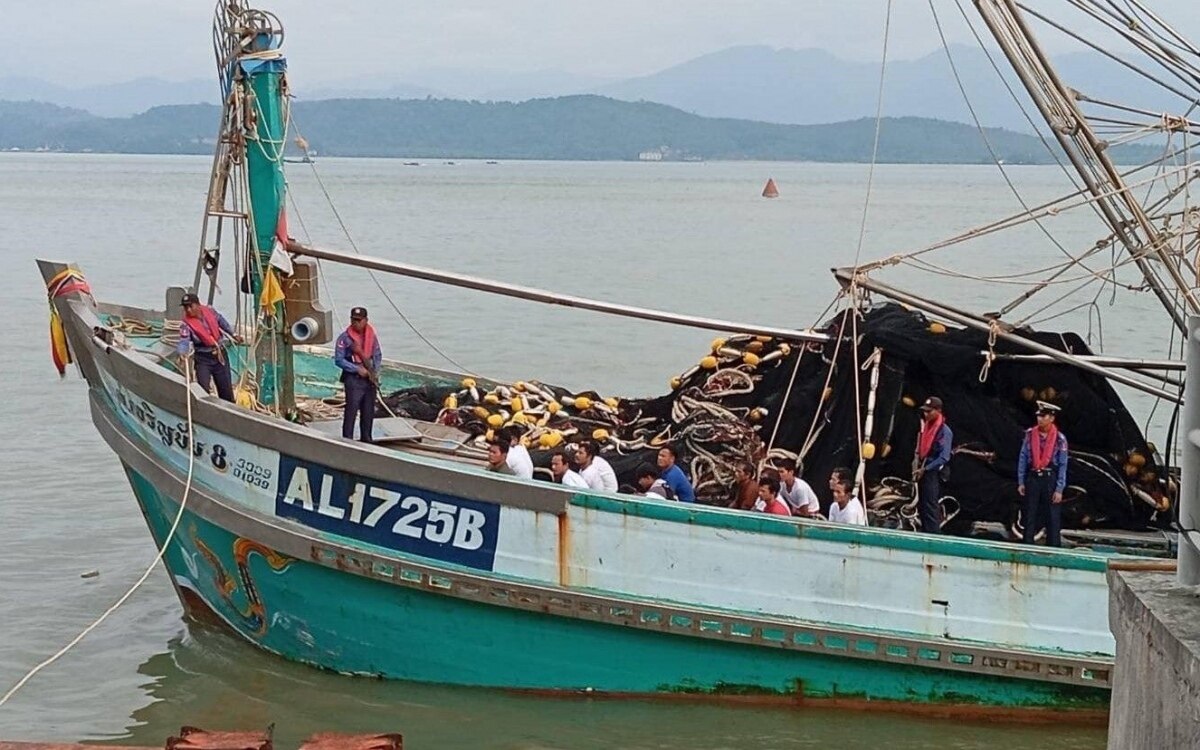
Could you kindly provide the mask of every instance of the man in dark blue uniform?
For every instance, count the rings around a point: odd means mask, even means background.
[[[343,422],[343,438],[352,439],[356,417],[360,423],[360,441],[368,443],[373,442],[372,436],[373,422],[378,385],[378,372],[382,359],[381,349],[373,327],[368,323],[367,310],[363,307],[354,307],[350,314],[351,324],[337,339],[334,352],[335,363],[342,371],[341,379],[345,392],[345,406]]]
[[[1067,477],[1068,449],[1066,437],[1057,429],[1056,421],[1060,408],[1050,403],[1037,401],[1037,425],[1026,431],[1020,451],[1017,474],[1018,492],[1024,499],[1024,523],[1023,542],[1032,544],[1038,531],[1045,525],[1048,546],[1061,547],[1061,505]]]
[[[181,321],[179,342],[176,350],[181,357],[191,356],[194,366],[195,381],[208,393],[211,382],[215,381],[218,395],[221,399],[231,402],[235,401],[230,366],[224,348],[227,337],[240,344],[244,340],[235,331],[226,318],[211,307],[201,304],[197,295],[189,292],[184,294],[181,301],[184,315]]]
[[[943,415],[943,402],[938,396],[929,396],[921,406],[922,427],[918,437],[914,477],[918,487],[918,510],[922,531],[929,533],[940,533],[942,518],[940,502],[941,495],[942,475],[951,457],[953,434]]]

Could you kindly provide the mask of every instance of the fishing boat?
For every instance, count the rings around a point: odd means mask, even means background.
[[[351,675],[550,693],[827,704],[974,716],[1104,716],[1111,689],[1114,645],[1108,629],[1106,569],[1153,559],[1154,545],[1122,530],[1169,526],[1174,481],[1166,461],[1142,434],[1112,387],[1117,383],[1178,404],[1180,363],[1097,356],[1082,338],[1007,324],[1008,309],[983,316],[911,294],[876,278],[894,259],[837,270],[843,309],[815,328],[782,328],[686,315],[581,298],[299,243],[287,234],[283,149],[289,129],[283,27],[275,16],[235,0],[218,4],[213,38],[225,105],[192,283],[166,286],[162,311],[102,301],[74,264],[39,260],[52,310],[52,344],[60,369],[72,361],[86,380],[94,426],[119,458],[185,611],[217,620],[254,645],[286,658]],[[386,360],[378,374],[384,398],[374,445],[341,439],[337,371],[326,345],[337,332],[319,293],[319,262],[342,263],[531,301],[718,331],[710,353],[674,379],[667,396],[623,400],[534,382],[506,383],[452,370]],[[480,446],[501,426],[521,427],[540,466],[553,450],[582,437],[597,440],[622,476],[668,441],[677,445],[701,499],[719,497],[735,461],[795,457],[818,491],[833,465],[849,466],[871,511],[871,526],[860,527],[574,488],[483,471]],[[1120,246],[1177,325],[1194,303],[1188,213],[1164,223],[1168,203],[1139,203],[1026,27],[1027,14],[1008,0],[977,0],[977,6],[1086,184],[1064,200],[1091,206],[1113,227],[1111,239],[1086,257]],[[1022,420],[1042,398],[1061,402],[1071,431],[1074,548],[1015,545],[1013,461]],[[192,290],[213,301],[219,277],[240,288],[238,321],[248,343],[229,349],[238,383],[236,403],[222,401],[194,384],[175,354],[181,297]],[[913,532],[911,485],[905,485],[915,438],[915,403],[934,391],[958,406],[956,453],[944,535]],[[1187,116],[1156,116],[1163,137],[1197,132]],[[1160,50],[1167,27],[1145,24],[1123,31]],[[1064,208],[1053,201],[1022,214],[1027,222]],[[944,370],[927,366],[948,353],[967,364]],[[988,521],[1000,530],[990,538],[973,533]],[[1184,186],[1195,175],[1180,167],[1173,172]],[[971,425],[999,427],[1000,440]],[[1171,36],[1174,65],[1184,43]]]

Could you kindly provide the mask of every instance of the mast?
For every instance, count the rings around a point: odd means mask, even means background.
[[[293,352],[286,330],[282,300],[260,308],[277,234],[287,237],[283,211],[286,197],[283,164],[287,125],[286,61],[281,49],[285,34],[276,15],[247,7],[245,0],[223,0],[216,5],[213,29],[213,43],[223,97],[223,107],[203,226],[201,247],[195,275],[197,293],[203,276],[209,278],[208,299],[211,303],[217,286],[222,244],[232,235],[238,284],[243,295],[238,318],[255,326],[255,343],[251,356],[258,389],[258,401],[286,414],[294,409]],[[233,231],[224,231],[229,222]]]
[[[1079,94],[1063,84],[1021,14],[1015,0],[973,0],[980,14],[1074,167],[1095,199],[1097,208],[1131,256],[1148,284],[1180,332],[1186,329],[1185,313],[1171,297],[1179,293],[1187,312],[1200,314],[1200,303],[1168,246],[1167,240],[1153,224],[1146,212],[1128,188],[1106,152],[1107,144],[1098,138],[1078,105]],[[1149,262],[1151,257],[1160,261],[1175,288],[1170,290]],[[1189,269],[1194,278],[1196,269]]]

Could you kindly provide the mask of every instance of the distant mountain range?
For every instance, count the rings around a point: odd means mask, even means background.
[[[446,98],[486,101],[514,101],[592,93],[626,101],[645,101],[666,104],[698,115],[791,124],[829,123],[874,116],[880,65],[843,60],[825,51],[743,46],[708,54],[643,77],[613,81],[555,70],[524,72],[439,68],[411,71],[401,80],[365,78],[308,86],[302,81],[292,81],[299,101],[341,98]],[[43,101],[106,116],[127,116],[161,105],[218,102],[215,78],[172,83],[151,78],[101,86],[69,88],[30,78],[0,77],[0,99]],[[918,59],[888,63],[883,114],[892,117],[922,117],[959,122],[971,121],[942,49]],[[1055,59],[1064,80],[1078,90],[1102,94],[1105,98],[1158,111],[1173,111],[1179,108],[1130,71],[1118,67],[1096,52],[1081,52]],[[1028,133],[1032,131],[981,48],[953,45],[950,52],[983,124]],[[1024,92],[999,58],[998,63],[1024,102]]]
[[[511,103],[426,99],[346,99],[295,103],[292,112],[311,148],[321,155],[386,157],[626,160],[637,158],[862,162],[870,159],[876,122],[870,118],[820,125],[787,125],[722,118],[706,118],[664,105],[583,95]],[[220,112],[214,104],[159,106],[129,118],[101,118],[81,110],[27,102],[0,102],[0,150],[37,149],[131,153],[211,153]],[[881,125],[879,160],[901,163],[989,163],[991,159],[974,126],[923,118],[886,118]],[[988,138],[1000,158],[1010,163],[1046,163],[1051,157],[1034,136],[990,128]],[[1112,148],[1115,159],[1147,161],[1158,153],[1148,146]]]

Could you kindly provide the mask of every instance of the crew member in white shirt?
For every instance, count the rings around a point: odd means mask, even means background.
[[[507,461],[515,476],[527,479],[533,479],[533,463],[528,450],[521,441],[521,433],[515,428],[510,426],[501,430],[498,436],[500,440],[505,441],[509,446]]]
[[[611,492],[617,492],[619,484],[614,471],[609,463],[603,458],[598,455],[599,448],[596,442],[591,440],[586,440],[579,444],[576,453],[576,460],[580,468],[580,473],[590,489]]]
[[[780,484],[779,497],[788,504],[794,515],[804,517],[816,517],[820,515],[820,504],[817,496],[809,484],[799,477],[796,472],[797,468],[796,463],[793,459],[786,458],[775,462],[780,476]]]
[[[848,472],[842,470],[834,473],[836,478],[832,479],[830,484],[834,500],[829,509],[829,521],[854,525],[867,526],[867,519],[865,510],[860,500],[852,492],[851,481],[848,477]]]
[[[580,474],[570,468],[569,460],[563,451],[556,451],[551,458],[550,468],[555,482],[567,487],[588,488],[588,484]]]

